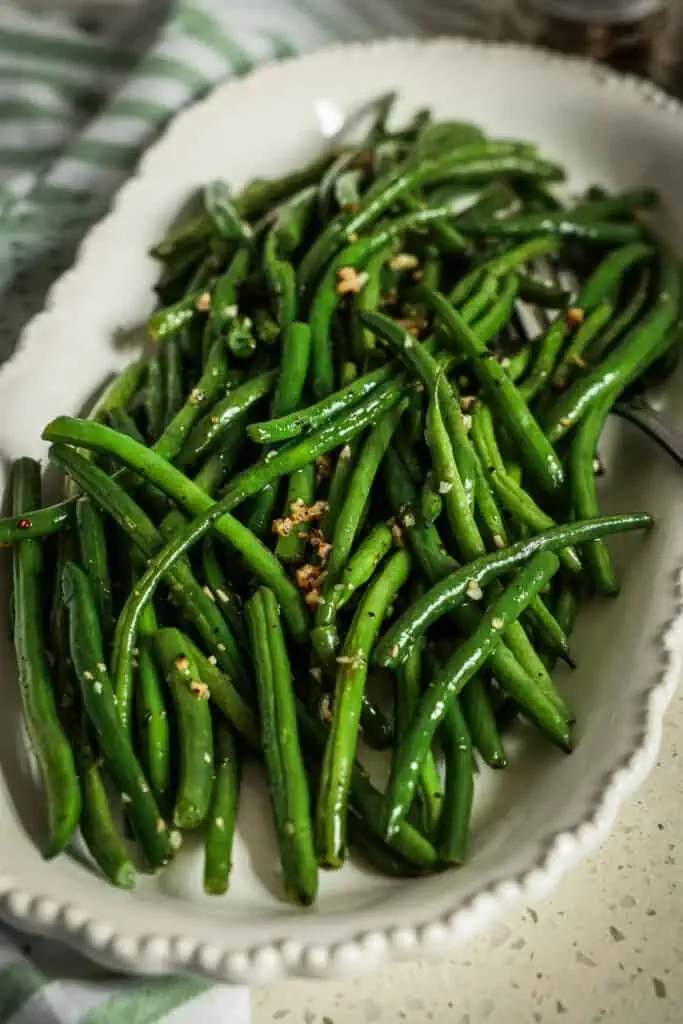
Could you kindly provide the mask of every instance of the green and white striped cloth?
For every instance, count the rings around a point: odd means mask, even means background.
[[[247,0],[178,0],[170,5],[152,0],[138,0],[116,46],[52,17],[36,16],[0,0],[0,361],[8,357],[26,320],[41,308],[46,288],[71,261],[74,248],[88,226],[106,210],[115,191],[134,167],[139,156],[174,113],[230,75],[242,74],[258,63],[306,51],[335,41],[459,31],[481,33],[500,0]],[[190,1024],[242,1024],[250,1019],[248,991],[186,978],[147,980],[110,976],[50,941],[30,939],[0,928],[0,1024]]]

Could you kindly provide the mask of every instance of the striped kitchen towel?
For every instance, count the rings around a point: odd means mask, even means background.
[[[53,15],[65,3],[49,3],[50,16],[40,16],[1,0],[0,11],[0,361],[8,357],[26,320],[41,308],[47,287],[72,259],[74,248],[88,226],[106,210],[115,191],[134,167],[142,150],[152,141],[173,114],[229,75],[244,73],[258,63],[306,51],[336,41],[455,31],[481,33],[498,0],[287,0],[195,0],[126,2],[129,24],[120,17],[116,43],[82,31]],[[185,978],[151,980],[114,977],[47,940],[35,940],[0,928],[0,1024],[152,1024],[163,1019],[166,1023],[241,1024],[250,1017],[247,990]]]

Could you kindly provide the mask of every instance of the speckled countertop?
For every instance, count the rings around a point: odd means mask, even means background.
[[[683,1008],[683,692],[672,701],[667,717],[660,757],[655,770],[633,799],[624,807],[611,836],[597,852],[570,873],[550,897],[538,904],[512,913],[448,959],[437,962],[401,963],[366,976],[323,982],[294,981],[254,993],[253,1024],[280,1021],[287,1024],[396,1024],[405,1020],[414,1024],[600,1024],[613,1021],[623,1024],[682,1024]]]

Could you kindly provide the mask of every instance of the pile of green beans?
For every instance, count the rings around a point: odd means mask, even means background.
[[[478,767],[506,768],[506,729],[522,718],[565,754],[572,751],[574,714],[551,674],[558,660],[573,666],[570,635],[578,604],[595,595],[616,595],[619,586],[605,538],[652,526],[646,513],[600,516],[594,466],[602,429],[615,402],[654,368],[671,368],[679,331],[681,276],[675,256],[651,235],[640,215],[658,200],[648,189],[567,203],[550,188],[564,173],[525,142],[492,140],[467,122],[435,122],[425,113],[397,131],[387,127],[393,97],[383,97],[365,136],[276,181],[257,180],[234,197],[224,181],[207,184],[200,211],[157,243],[159,305],[147,324],[154,355],[134,362],[107,386],[88,418],[59,417],[44,429],[51,465],[63,474],[64,501],[41,508],[41,466],[21,458],[11,468],[8,518],[0,520],[0,544],[11,547],[13,570],[12,629],[26,726],[41,773],[47,810],[45,856],[64,851],[78,827],[94,861],[112,883],[130,889],[137,869],[157,871],[173,858],[187,833],[203,839],[205,892],[222,895],[229,887],[243,763],[262,762],[282,869],[283,895],[307,906],[317,898],[320,868],[340,868],[351,850],[379,872],[409,878],[466,861]],[[378,791],[361,765],[370,747],[386,751],[389,783]],[[554,280],[562,269],[580,283],[575,295]],[[542,326],[534,337],[524,329],[526,305]]]

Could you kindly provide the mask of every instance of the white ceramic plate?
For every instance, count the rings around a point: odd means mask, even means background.
[[[43,863],[35,843],[43,815],[23,737],[13,661],[4,630],[0,630],[3,714],[0,718],[0,913],[17,926],[58,936],[103,963],[131,971],[193,970],[223,980],[261,982],[285,973],[327,974],[369,968],[386,958],[429,954],[466,938],[514,899],[538,897],[609,830],[621,801],[654,764],[664,710],[679,675],[681,642],[677,588],[683,559],[683,475],[629,428],[616,426],[606,456],[609,471],[604,496],[607,510],[652,510],[659,524],[649,539],[631,535],[615,546],[624,582],[620,600],[594,604],[580,620],[576,643],[579,670],[562,679],[578,715],[577,750],[569,759],[528,734],[520,738],[508,772],[480,774],[469,864],[461,870],[409,883],[381,879],[354,866],[323,875],[318,906],[307,912],[281,902],[276,858],[263,784],[251,776],[244,791],[231,893],[221,900],[201,894],[201,851],[184,849],[174,865],[157,879],[141,878],[132,896],[113,889],[75,855]],[[613,188],[649,185],[662,191],[666,212],[661,225],[683,249],[683,117],[678,104],[642,83],[524,49],[446,40],[426,43],[396,42],[332,49],[295,62],[267,68],[220,89],[176,120],[119,196],[113,212],[90,233],[74,268],[52,289],[47,310],[26,329],[18,354],[0,373],[0,450],[4,456],[44,455],[40,428],[59,412],[77,412],[104,377],[131,357],[116,341],[151,311],[156,267],[146,254],[194,189],[219,174],[238,188],[254,175],[276,175],[309,159],[319,150],[325,125],[335,130],[338,114],[387,89],[400,89],[400,118],[427,104],[441,117],[471,118],[493,134],[529,138],[569,168],[577,187],[600,181]],[[672,407],[683,386],[674,381],[668,389]]]

